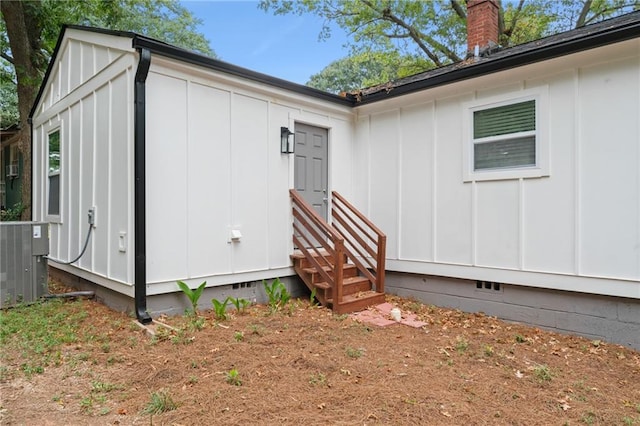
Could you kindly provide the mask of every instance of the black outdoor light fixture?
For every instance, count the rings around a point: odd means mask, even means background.
[[[286,154],[294,153],[295,143],[295,134],[286,127],[281,127],[281,153]]]

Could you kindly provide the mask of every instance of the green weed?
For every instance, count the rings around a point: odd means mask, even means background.
[[[309,305],[313,307],[316,306],[318,306],[318,304],[316,300],[317,288],[314,287],[311,292],[309,299]]]
[[[251,302],[245,299],[241,298],[233,298],[229,297],[227,300],[234,306],[236,310],[239,314],[244,314],[246,311],[246,307],[250,306]]]
[[[596,421],[596,415],[592,412],[588,412],[584,414],[583,414],[580,420],[582,422],[588,425],[594,424]]]
[[[29,361],[20,365],[20,370],[26,375],[41,374],[47,366],[59,364],[61,360],[61,346],[75,343],[84,338],[86,330],[81,327],[83,320],[88,316],[81,302],[66,303],[61,300],[52,300],[46,302],[20,306],[2,312],[0,316],[0,346],[8,353],[20,353],[22,358]],[[3,375],[10,375],[9,369],[3,371]]]
[[[202,283],[195,289],[190,289],[188,285],[182,281],[177,281],[177,284],[181,291],[186,295],[190,302],[192,306],[192,313],[197,316],[197,308],[198,302],[206,286],[206,281]]]
[[[485,356],[490,357],[494,355],[494,349],[493,347],[489,345],[485,345],[484,350],[484,352]]]
[[[244,333],[240,331],[236,331],[234,334],[234,337],[235,341],[239,342],[244,340]]]
[[[216,299],[212,299],[212,304],[214,308],[215,318],[222,321],[227,319],[228,317],[226,312],[226,308],[230,300],[230,297],[228,297],[222,302],[221,302]]]
[[[550,381],[552,378],[552,374],[548,366],[546,365],[538,365],[534,368],[533,373],[534,371],[534,376],[539,382],[543,382]]]
[[[251,331],[251,334],[254,335],[263,336],[264,334],[264,327],[258,324],[251,324],[249,327]]]
[[[142,412],[144,414],[151,414],[149,415],[159,414],[177,409],[177,405],[165,389],[155,392],[151,393],[151,398],[150,402],[146,405]]]
[[[238,370],[234,368],[235,369],[232,369],[226,373],[226,382],[232,385],[237,386],[241,386],[242,384]]]
[[[355,358],[356,359],[361,357],[364,355],[365,349],[363,348],[355,348],[347,347],[345,351],[346,355],[351,358]]]
[[[122,386],[114,384],[103,382],[96,381],[92,381],[92,387],[91,391],[97,393],[106,393],[110,392],[114,390],[118,390],[122,389]]]
[[[291,298],[290,294],[287,290],[285,285],[277,278],[269,285],[264,279],[263,282],[264,288],[269,300],[268,304],[270,308],[271,313],[274,313],[285,306],[289,302]]]
[[[456,340],[456,343],[455,348],[458,353],[463,353],[467,350],[469,346],[469,342],[463,337],[458,336]]]
[[[325,375],[321,373],[316,373],[318,374],[311,374],[310,376],[309,383],[312,385],[318,385],[323,386],[327,384],[327,380]]]

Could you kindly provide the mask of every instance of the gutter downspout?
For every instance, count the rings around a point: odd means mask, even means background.
[[[34,145],[34,140],[33,123],[32,114],[30,114],[27,120],[29,127],[30,136],[31,164],[30,192],[31,196],[30,203],[30,214],[29,221],[33,221],[34,213],[33,209],[34,203],[34,193],[33,189],[34,171],[34,163],[33,159]],[[22,198],[22,189],[21,191],[21,200]],[[23,161],[23,168],[24,166],[24,159]]]
[[[135,177],[134,194],[134,218],[135,264],[134,268],[135,274],[134,278],[135,294],[135,310],[138,321],[142,324],[151,323],[152,319],[147,311],[146,300],[146,177],[145,147],[146,143],[146,82],[151,60],[150,50],[143,48],[138,50],[140,57],[135,76],[134,103],[134,173]]]

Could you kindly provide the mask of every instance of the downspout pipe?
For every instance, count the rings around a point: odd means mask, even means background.
[[[146,138],[146,82],[151,60],[151,54],[149,49],[141,48],[139,52],[139,61],[135,76],[134,101],[134,174],[135,178],[134,191],[135,264],[134,268],[135,308],[137,318],[140,323],[145,324],[152,322],[152,319],[147,311],[146,298],[146,181],[146,162],[145,158]]]

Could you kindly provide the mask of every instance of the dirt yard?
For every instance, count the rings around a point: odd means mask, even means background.
[[[412,312],[428,324],[420,329],[398,324],[382,328],[360,323],[346,315],[338,316],[301,299],[272,314],[267,306],[253,306],[222,321],[214,319],[214,311],[201,312],[198,321],[188,317],[162,318],[178,331],[161,331],[153,338],[143,332],[131,318],[90,300],[58,303],[61,316],[53,316],[41,326],[56,333],[65,318],[78,321],[70,343],[52,347],[26,346],[27,330],[6,330],[0,361],[0,425],[237,425],[260,424],[351,425],[497,425],[640,425],[640,353],[624,347],[502,322],[492,317],[427,306],[411,300],[389,297],[387,301],[401,308],[403,315]]]

